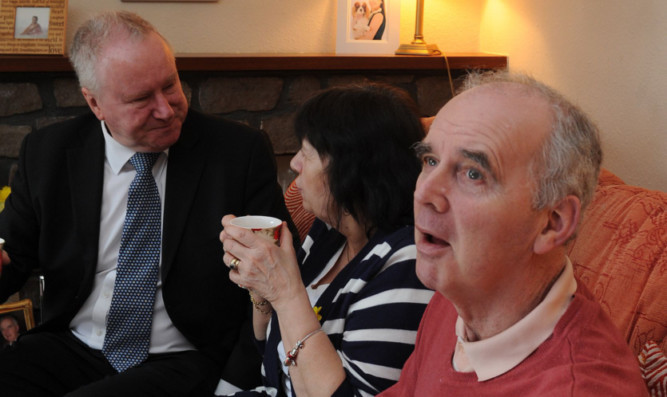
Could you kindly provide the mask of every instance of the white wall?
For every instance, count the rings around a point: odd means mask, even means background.
[[[126,3],[119,0],[69,0],[68,11],[68,42],[70,42],[76,28],[85,19],[96,12],[109,9],[124,9],[136,12],[153,23],[170,41],[176,52],[183,53],[211,52],[215,53],[256,52],[312,52],[333,51],[335,47],[336,11],[336,0],[221,0],[211,3],[148,2],[142,3]]]
[[[605,156],[604,165],[629,183],[667,192],[667,113],[666,108],[667,86],[667,0],[425,0],[424,36],[428,43],[435,43],[445,52],[485,51],[508,55],[511,69],[526,71],[558,89],[588,112],[601,128]],[[124,3],[119,0],[69,0],[67,29],[68,43],[77,26],[92,13],[106,9],[125,9],[135,11],[155,24],[179,53],[215,52],[222,53],[333,53],[335,49],[337,0],[222,0],[212,3]],[[414,32],[415,0],[403,0],[401,4],[401,42],[410,42]]]
[[[558,1],[536,0],[488,0],[483,11],[480,32],[480,50],[508,54],[510,69],[524,70],[555,87],[580,106],[596,121],[601,130],[605,158],[603,165],[629,183],[667,192],[667,0],[562,0]]]
[[[221,0],[206,3],[152,2],[122,2],[118,0],[69,0],[67,28],[68,43],[70,42],[78,25],[92,14],[106,9],[124,9],[136,12],[152,22],[169,40],[178,53],[216,52],[235,53],[335,53],[337,6],[339,0]],[[479,44],[479,23],[482,0],[472,0],[440,4],[426,4],[426,13],[431,12],[426,23],[430,26],[424,32],[447,38],[449,51],[477,51]],[[414,36],[415,2],[410,0],[402,0],[401,8],[401,42],[410,42]],[[437,3],[441,1],[430,0],[426,2]]]

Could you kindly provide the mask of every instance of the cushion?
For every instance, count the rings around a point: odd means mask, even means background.
[[[598,181],[599,186],[619,185],[623,185],[625,184],[623,180],[608,170],[605,169],[601,169]]]
[[[578,235],[570,248],[570,257],[574,265],[575,275],[588,287],[622,333],[637,356],[648,341],[655,341],[662,351],[666,351],[667,319],[667,294],[664,289],[667,283],[667,193],[627,185],[609,171],[603,170],[594,198],[584,215]]]
[[[654,397],[662,397],[667,396],[667,358],[663,352],[655,342],[649,340],[645,345],[640,354],[639,359],[642,375],[645,380],[651,396]]]

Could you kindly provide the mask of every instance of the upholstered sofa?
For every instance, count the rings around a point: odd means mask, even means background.
[[[593,200],[585,214],[576,239],[571,246],[569,255],[574,265],[576,277],[588,287],[622,333],[632,350],[637,354],[647,385],[654,396],[666,396],[667,380],[667,337],[667,193],[628,185],[608,170],[602,170]]]
[[[667,193],[628,185],[608,170],[602,169],[593,201],[586,210],[577,236],[569,248],[569,254],[574,266],[576,276],[589,288],[624,336],[629,345],[638,357],[638,362],[653,396],[666,396],[665,389],[667,378],[667,337]],[[298,191],[292,182],[285,191],[285,201],[303,239],[314,218],[303,209]]]

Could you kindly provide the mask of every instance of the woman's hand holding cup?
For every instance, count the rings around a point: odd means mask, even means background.
[[[231,269],[229,274],[230,280],[242,287],[250,289],[256,299],[265,299],[272,303],[291,294],[296,288],[303,287],[292,243],[292,236],[285,222],[275,218],[259,216],[236,217],[227,214],[222,220],[223,230],[219,236],[225,251],[223,262]]]

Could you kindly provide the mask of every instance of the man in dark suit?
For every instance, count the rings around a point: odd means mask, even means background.
[[[229,281],[219,237],[222,216],[229,213],[271,215],[290,222],[276,178],[275,162],[267,138],[258,130],[189,110],[178,76],[174,56],[165,39],[146,21],[129,12],[110,12],[94,17],[78,30],[69,53],[85,97],[93,113],[29,134],[22,145],[18,170],[4,211],[0,215],[0,234],[6,241],[0,276],[0,302],[21,288],[33,270],[40,267],[45,279],[42,325],[24,335],[14,350],[0,354],[0,380],[4,394],[15,396],[101,396],[136,395],[183,396],[211,394],[221,376],[238,386],[249,387],[247,376],[258,377],[258,366],[246,371],[248,355],[241,350],[240,333],[249,313],[248,294]],[[130,183],[138,172],[128,160],[139,152],[157,153],[152,171],[161,201],[161,244],[158,281],[153,305],[148,358],[120,371],[107,358],[105,339],[112,297],[121,287],[115,283]]]

